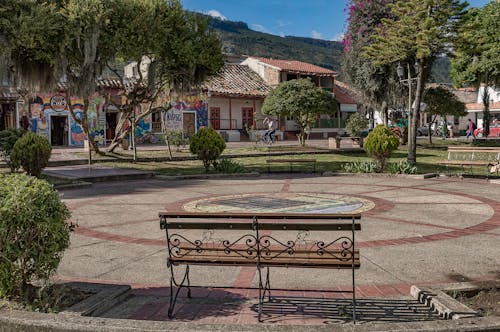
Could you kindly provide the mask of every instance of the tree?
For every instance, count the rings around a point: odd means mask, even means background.
[[[225,141],[219,133],[212,128],[201,128],[198,132],[193,135],[190,145],[190,149],[191,153],[196,154],[203,163],[205,168],[205,172],[209,173],[208,172],[210,165],[216,166],[217,160],[222,153],[226,147]]]
[[[389,5],[391,12],[390,18],[383,18],[381,25],[375,28],[375,33],[370,36],[371,43],[364,48],[364,56],[372,60],[375,65],[393,65],[397,62],[416,63],[420,69],[416,76],[416,88],[413,107],[410,107],[410,117],[408,135],[408,164],[416,165],[416,138],[421,99],[425,82],[435,57],[446,51],[454,37],[454,30],[460,19],[466,4],[455,0],[409,0],[407,1],[399,1]]]
[[[274,115],[285,116],[293,119],[296,123],[299,129],[298,138],[301,146],[305,145],[306,134],[308,133],[311,127],[318,119],[321,114],[332,114],[336,112],[338,107],[336,102],[330,93],[318,87],[309,79],[298,79],[281,83],[273,90],[269,94],[264,101],[262,108],[262,113],[266,115]]]
[[[377,161],[377,164],[380,171],[383,172],[385,168],[387,158],[391,156],[392,152],[398,148],[399,144],[399,140],[397,136],[387,126],[383,125],[379,125],[372,130],[367,137],[366,142],[364,146],[365,151]]]
[[[467,113],[465,104],[459,100],[450,90],[442,87],[435,87],[427,89],[424,93],[424,97],[423,99],[426,106],[425,112],[431,116],[431,120],[428,124],[428,131],[429,143],[432,144],[432,132],[431,130],[432,124],[436,121],[437,115],[446,120],[446,116],[465,116]]]
[[[375,0],[371,1],[361,0],[350,0],[348,7],[349,12],[348,21],[348,25],[345,37],[343,41],[344,49],[342,60],[342,68],[344,76],[351,85],[361,91],[363,96],[363,103],[370,109],[378,109],[384,124],[387,125],[389,120],[388,111],[388,107],[398,108],[403,102],[402,98],[403,92],[401,84],[399,84],[394,66],[389,65],[379,66],[375,66],[372,61],[362,56],[362,48],[370,42],[370,39],[377,25],[381,23],[382,19],[390,16],[390,10],[387,5],[394,2],[394,0]]]
[[[483,104],[483,133],[486,138],[489,134],[490,114],[489,107],[490,100],[489,91],[489,87],[500,84],[500,42],[499,38],[500,24],[500,2],[492,1],[482,8],[473,8],[469,10],[460,27],[452,59],[452,66],[451,75],[453,80],[456,85],[460,86],[472,84],[478,86],[484,83],[484,90],[481,97]]]
[[[48,90],[64,77],[66,89],[66,97],[73,120],[81,126],[94,150],[100,151],[90,132],[88,113],[90,97],[100,92],[96,82],[106,66],[113,70],[111,63],[137,60],[140,66],[144,58],[150,63],[147,76],[140,74],[128,82],[119,74],[127,99],[121,124],[132,118],[131,114],[143,103],[153,104],[162,93],[168,94],[171,89],[190,89],[208,75],[215,73],[223,64],[220,41],[214,34],[208,31],[207,22],[184,11],[178,0],[90,0],[86,1],[72,0],[53,2],[38,0],[6,0],[12,3],[12,9],[0,12],[0,25],[3,37],[0,41],[6,62],[16,71],[17,82],[28,81],[36,82],[39,89]],[[84,103],[81,117],[77,115],[71,102],[71,95],[81,96]],[[43,13],[39,23],[23,30],[24,25],[31,24],[32,13]],[[134,122],[139,121],[151,111],[151,107],[146,107],[147,112],[140,112]],[[11,22],[10,17],[18,18]]]
[[[222,44],[217,35],[208,28],[208,20],[200,16],[184,11],[178,1],[157,1],[147,2],[135,0],[129,0],[124,2],[120,1],[113,3],[118,7],[128,6],[123,15],[113,19],[110,33],[114,33],[114,37],[110,40],[111,46],[122,59],[127,59],[135,62],[138,69],[133,78],[125,77],[108,63],[108,67],[120,80],[124,89],[123,94],[126,98],[126,104],[121,107],[122,114],[116,130],[116,134],[108,149],[112,151],[129,132],[133,126],[129,126],[128,130],[122,130],[125,123],[133,121],[135,125],[155,109],[161,109],[163,113],[169,110],[171,106],[168,96],[170,91],[174,90],[179,92],[195,88],[208,76],[213,75],[223,66]]]

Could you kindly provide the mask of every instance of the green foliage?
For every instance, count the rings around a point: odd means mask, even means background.
[[[350,136],[358,137],[361,136],[362,131],[368,128],[368,124],[369,124],[368,120],[366,117],[359,113],[354,113],[348,118],[346,126],[346,129]]]
[[[202,160],[205,168],[205,171],[208,172],[210,165],[215,165],[218,158],[222,153],[226,146],[225,142],[221,135],[216,131],[212,128],[208,128],[204,127],[206,128],[201,128],[198,132],[194,134],[191,140],[190,148],[190,152],[198,156],[198,159]]]
[[[62,257],[63,252],[69,245],[70,237],[69,233],[74,226],[65,222],[70,216],[68,209],[61,201],[58,194],[48,182],[29,176],[20,174],[0,176],[0,246],[1,250],[0,261],[0,296],[22,295],[27,288],[28,283],[38,280],[47,280],[56,269]]]
[[[467,113],[466,109],[465,104],[458,99],[450,90],[439,86],[440,87],[431,88],[427,89],[425,94],[424,101],[427,104],[426,113],[433,115],[438,115],[442,117],[446,117],[447,115],[454,116],[465,116]]]
[[[346,163],[342,164],[342,170],[347,173],[374,173],[379,172],[379,167],[376,163],[370,162],[353,162],[349,163]]]
[[[222,160],[217,161],[214,165],[216,171],[220,173],[224,173],[228,174],[235,173],[241,173],[245,171],[245,170],[244,166],[243,166],[237,162],[230,159],[224,158],[220,159]]]
[[[47,167],[51,154],[52,147],[47,139],[29,131],[19,139],[18,139],[13,148],[11,155],[11,161],[14,167],[17,168],[21,167],[25,170],[27,174],[34,176],[39,177],[43,168]]]
[[[223,42],[224,51],[231,54],[248,54],[254,56],[271,58],[276,59],[293,59],[310,63],[326,68],[336,70],[340,70],[340,57],[342,53],[342,46],[340,42],[290,36],[282,37],[249,29],[247,23],[210,18],[210,27],[214,29],[220,36]]]
[[[4,160],[7,164],[13,173],[18,167],[11,161],[11,153],[15,144],[20,137],[27,131],[20,129],[7,129],[9,130],[0,131],[0,158]]]
[[[417,167],[408,163],[405,159],[401,161],[396,163],[392,163],[388,164],[388,171],[393,174],[416,174],[417,172]]]
[[[385,167],[386,159],[390,157],[393,151],[397,149],[399,145],[399,139],[387,126],[379,125],[371,131],[366,139],[364,146],[365,151],[377,161],[380,171],[384,171]]]
[[[320,88],[316,87],[314,83],[308,79],[298,79],[281,83],[274,89],[269,94],[266,98],[262,107],[262,113],[266,115],[271,115],[286,116],[294,119],[300,131],[298,135],[300,143],[303,147],[305,144],[306,133],[313,125],[321,114],[332,114],[336,112],[338,107],[337,104],[330,93]]]
[[[184,138],[184,134],[182,130],[174,130],[172,131],[167,131],[164,135],[165,139],[169,141],[169,143],[174,145],[177,149],[177,151],[180,151],[180,147],[189,144],[189,139],[185,137]]]
[[[458,39],[455,45],[455,51],[452,61],[452,68],[451,73],[454,83],[459,86],[473,85],[478,86],[482,83],[486,84],[485,91],[490,86],[500,84],[500,44],[499,40],[500,22],[500,2],[496,1],[491,1],[482,8],[471,8],[465,17],[458,33]],[[487,92],[482,94],[482,101],[484,106],[483,117],[483,122],[484,126],[483,131],[485,136],[489,135],[490,113],[489,109],[490,97]]]

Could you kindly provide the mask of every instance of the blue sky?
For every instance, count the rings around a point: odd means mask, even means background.
[[[250,29],[282,36],[286,35],[308,37],[330,40],[340,40],[346,27],[346,5],[349,0],[180,0],[184,8],[189,10],[206,13],[233,21],[242,21],[248,23]],[[469,0],[470,6],[483,7],[490,0]]]

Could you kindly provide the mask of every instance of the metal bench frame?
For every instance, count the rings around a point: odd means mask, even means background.
[[[450,171],[449,166],[462,166],[462,172],[465,173],[465,166],[470,166],[470,173],[473,174],[473,166],[482,166],[486,167],[486,178],[489,178],[490,171],[489,167],[496,165],[500,162],[500,149],[492,147],[448,147],[448,155],[447,160],[442,161],[438,162],[438,164],[447,166],[446,167],[448,175],[451,174],[451,169]],[[480,159],[476,158],[479,154],[479,158],[484,154],[496,156],[494,158]],[[460,153],[465,159],[459,159],[453,158],[454,154],[455,156]]]
[[[191,299],[191,287],[205,287],[191,285],[189,277],[189,265],[210,265],[253,266],[257,268],[259,281],[258,286],[259,294],[258,319],[261,323],[262,307],[265,299],[271,300],[271,290],[269,274],[269,267],[287,267],[352,269],[352,289],[343,291],[352,294],[352,319],[356,322],[355,269],[359,268],[359,250],[355,250],[355,231],[361,230],[360,215],[326,214],[309,215],[305,214],[221,213],[166,213],[160,213],[160,228],[166,232],[168,253],[167,266],[170,271],[170,299],[168,315],[172,319],[175,305],[180,291],[183,287],[187,288],[187,296]],[[343,235],[331,241],[315,241],[306,247],[300,245],[299,236],[293,240],[281,241],[270,235],[259,231],[296,231],[300,234],[308,231],[350,232],[351,236]],[[209,240],[191,239],[182,234],[182,230],[239,230],[243,231],[236,241],[219,240],[218,246],[214,246],[214,242]],[[175,278],[173,267],[181,264],[186,265],[184,274],[180,281]],[[216,259],[208,260],[200,254],[215,251],[221,253]],[[216,219],[218,222],[186,222],[182,219]],[[317,290],[288,290],[293,291],[309,291],[313,292]],[[228,287],[209,287],[213,288],[230,288]],[[231,287],[247,289],[249,287]],[[311,254],[316,261],[310,259]],[[301,253],[304,257],[298,257]]]

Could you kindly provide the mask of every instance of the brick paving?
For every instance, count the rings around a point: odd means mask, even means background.
[[[165,181],[152,179],[93,184],[92,188],[63,191],[63,198],[72,211],[72,220],[79,225],[72,237],[72,242],[57,272],[56,280],[93,282],[131,285],[133,289],[128,300],[104,313],[104,317],[168,321],[167,313],[169,292],[164,233],[160,230],[156,216],[159,211],[183,209],[188,203],[208,198],[223,202],[235,195],[278,195],[300,193],[345,195],[372,201],[375,207],[362,213],[362,230],[357,237],[357,245],[361,252],[361,268],[356,272],[357,296],[360,300],[360,319],[367,321],[396,321],[436,319],[410,297],[409,289],[412,284],[429,285],[445,285],[460,279],[476,281],[498,280],[500,273],[500,249],[498,245],[500,225],[500,186],[482,180],[422,179],[387,177],[316,177],[292,176],[264,176],[252,179]],[[320,272],[297,269],[277,269],[270,275],[274,287],[285,288],[315,289],[319,292],[304,292],[278,291],[273,293],[282,303],[271,303],[265,308],[271,315],[266,318],[269,324],[328,324],[347,320],[339,310],[351,294],[327,292],[345,290],[350,283],[343,271],[325,270]],[[258,291],[251,289],[209,288],[214,285],[240,287],[256,287],[256,269],[251,267],[221,268],[198,267],[194,280],[209,287],[193,290],[193,300],[180,297],[175,320],[199,323],[240,324],[257,323],[255,306]]]

